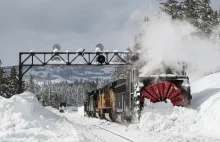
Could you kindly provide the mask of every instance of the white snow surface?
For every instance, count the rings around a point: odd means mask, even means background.
[[[63,113],[59,113],[59,111],[51,107],[46,107],[46,109],[39,104],[33,94],[26,92],[8,99],[0,97],[0,112],[1,117],[0,122],[0,141],[61,141],[78,141],[83,142],[92,141],[96,142],[100,141],[111,142],[118,141],[122,142],[126,140],[104,130],[101,128],[104,128],[112,132],[116,133],[136,142],[143,142],[147,141],[156,142],[212,142],[220,142],[220,73],[216,73],[202,78],[191,83],[193,99],[192,100],[192,107],[190,108],[172,106],[171,102],[168,99],[168,103],[157,103],[153,104],[146,100],[144,109],[142,110],[140,122],[135,124],[120,124],[104,120],[100,120],[99,118],[91,118],[84,115],[84,107],[78,107],[78,112],[71,108]]]
[[[60,50],[56,48],[52,51],[55,52],[59,52]]]
[[[44,141],[49,142],[53,141],[54,142],[67,141],[71,142],[74,141],[78,141],[77,134],[74,128],[66,119],[61,117],[45,108],[40,104],[34,94],[27,92],[21,93],[23,94],[13,96],[12,98],[8,99],[1,97],[0,98],[0,141],[9,142],[40,142]]]
[[[94,51],[95,52],[102,52],[102,50],[98,47],[96,47]]]

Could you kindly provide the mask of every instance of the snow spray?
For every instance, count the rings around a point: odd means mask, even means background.
[[[155,75],[155,70],[168,66],[173,70],[179,71],[182,70],[182,66],[181,62],[187,63],[187,75],[193,80],[206,74],[214,72],[220,70],[220,50],[219,38],[213,37],[209,38],[202,38],[193,34],[198,30],[187,21],[172,20],[169,16],[162,12],[160,12],[156,14],[149,15],[149,21],[142,25],[141,30],[142,36],[140,41],[142,48],[140,54],[141,62],[145,61],[145,66],[141,70],[141,76],[149,75],[154,73]]]

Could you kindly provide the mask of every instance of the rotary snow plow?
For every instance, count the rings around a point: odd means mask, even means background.
[[[187,107],[191,105],[191,99],[192,97],[190,93],[189,79],[188,76],[182,75],[165,74],[163,75],[151,75],[147,77],[140,77],[139,79],[143,84],[143,85],[140,90],[140,100],[141,108],[143,107],[144,101],[145,99],[149,99],[150,101],[154,103],[159,102],[167,102],[167,100],[170,100],[173,105],[176,106],[180,106]]]
[[[102,119],[106,119],[122,123],[127,122],[138,122],[140,118],[142,108],[144,107],[144,103],[146,99],[150,100],[152,103],[161,102],[167,102],[169,99],[173,105],[176,106],[188,107],[191,103],[191,98],[189,82],[189,78],[185,75],[166,74],[152,75],[147,76],[143,77],[139,77],[138,69],[133,69],[128,72],[128,76],[124,79],[120,79],[110,83],[98,89],[92,91],[88,93],[87,97],[87,101],[85,103],[85,111],[88,116],[94,117],[98,117]]]

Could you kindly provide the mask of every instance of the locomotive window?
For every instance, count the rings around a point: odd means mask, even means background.
[[[105,86],[104,88],[104,92],[106,95],[108,88],[107,87],[109,86]]]
[[[99,90],[96,90],[96,94],[97,96],[101,93],[100,92]]]
[[[103,93],[103,89],[102,87],[99,91],[99,95],[101,95]]]
[[[108,85],[107,89],[108,91],[112,88],[111,85]]]
[[[134,69],[133,71],[132,74],[133,72],[132,81],[134,81]]]

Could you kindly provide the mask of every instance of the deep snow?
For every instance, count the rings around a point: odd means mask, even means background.
[[[32,142],[51,141],[55,142],[66,141],[78,141],[77,137],[77,133],[72,125],[66,119],[61,117],[45,108],[38,102],[34,94],[27,92],[25,92],[19,95],[16,95],[9,99],[6,99],[0,96],[0,141],[9,142],[7,141],[14,142],[18,141],[23,142],[23,141],[28,142]]]
[[[159,103],[153,104],[147,101],[146,101],[144,110],[142,112],[140,123],[134,124],[127,124],[123,125],[96,118],[84,117],[83,107],[77,108],[78,112],[77,112],[71,108],[64,113],[59,113],[59,111],[50,107],[43,108],[38,102],[34,94],[26,92],[20,95],[16,95],[9,99],[6,99],[0,96],[0,141],[8,141],[12,142],[17,141],[27,142],[38,141],[79,141],[83,142],[92,141],[126,141],[95,126],[97,126],[105,128],[111,131],[124,136],[134,141],[140,142],[144,141],[161,142],[159,141],[167,142],[165,141],[198,142],[202,141],[209,142],[216,142],[220,141],[220,73],[216,73],[202,78],[196,81],[191,84],[193,97],[192,104],[192,108],[175,107],[168,103]]]

